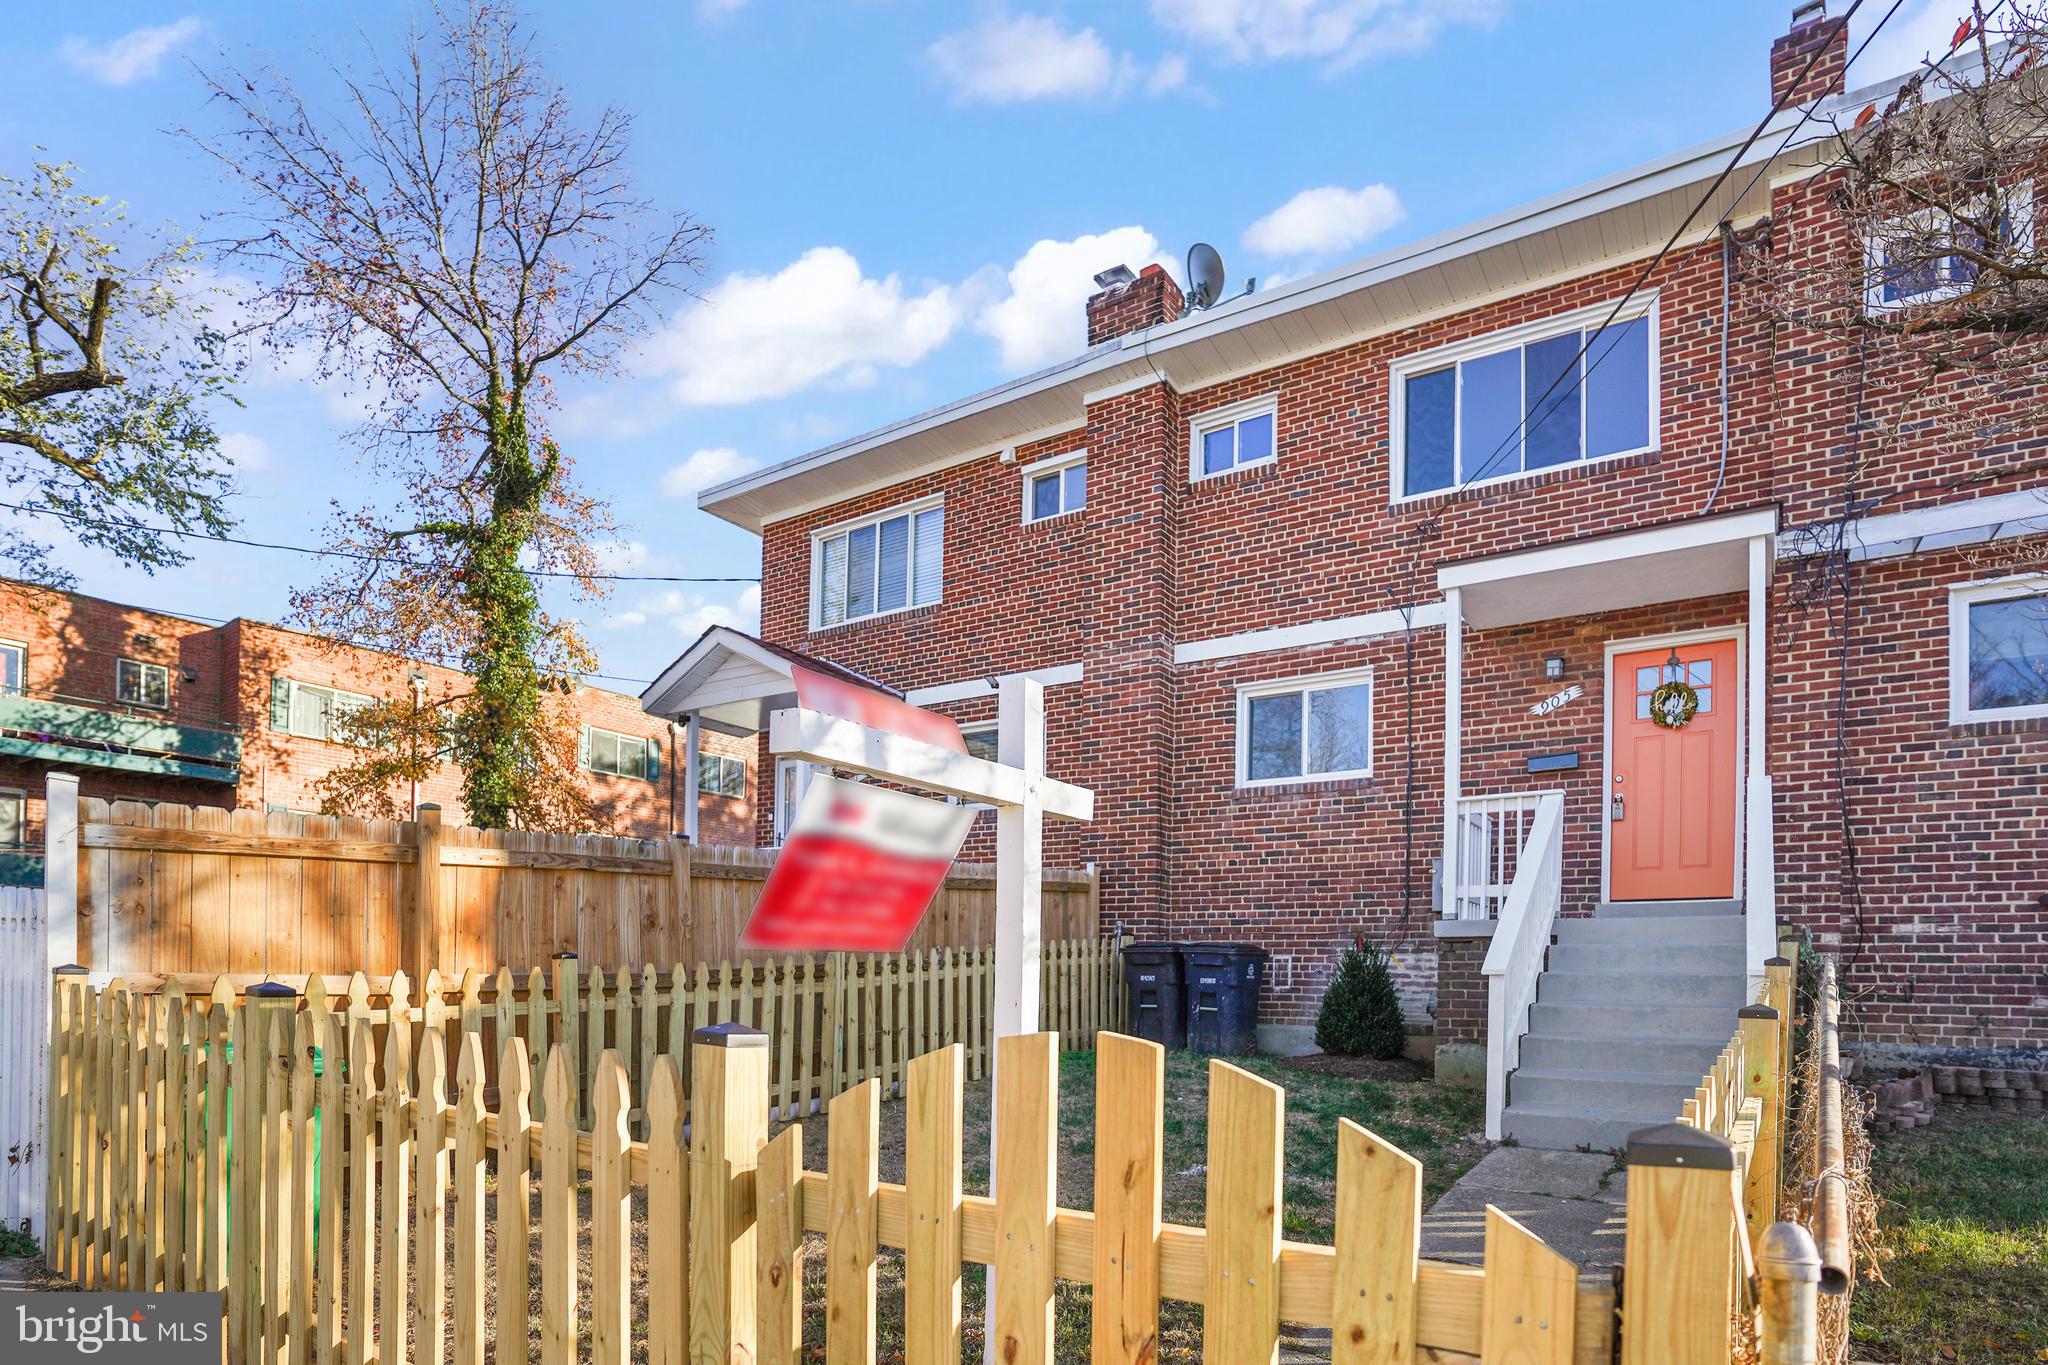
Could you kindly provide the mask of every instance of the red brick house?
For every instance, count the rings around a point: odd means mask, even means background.
[[[1731,234],[1803,251],[1860,250],[1825,227],[1826,177],[1797,142],[1781,153],[1790,107],[1711,195],[1747,130],[1361,262],[1188,313],[1173,277],[1153,266],[1089,300],[1088,349],[1069,362],[705,491],[702,507],[763,537],[763,639],[867,675],[972,725],[994,718],[992,676],[1028,671],[1046,680],[1053,772],[1097,792],[1096,821],[1047,831],[1048,859],[1101,864],[1104,915],[1141,934],[1254,941],[1272,953],[1261,1040],[1301,1046],[1338,951],[1358,933],[1396,952],[1413,1014],[1433,1006],[1444,1065],[1484,1054],[1492,992],[1495,1084],[1515,1073],[1507,1129],[1531,1141],[1572,1141],[1564,1115],[1668,1121],[1667,1099],[1714,1054],[1786,923],[1842,950],[1862,1038],[1901,1045],[2048,1045],[2048,580],[1999,566],[2042,562],[2048,477],[1997,478],[1966,494],[1905,491],[1849,527],[1850,608],[1803,589],[1816,528],[1837,524],[1855,397],[1832,339],[1789,334],[1733,300]],[[1872,95],[1842,95],[1847,31],[1811,6],[1771,53],[1776,90],[1815,61],[1796,99],[1853,115]],[[1866,455],[1861,486],[1912,490],[1928,477],[2010,465],[2010,451],[1963,460],[1906,443]],[[678,683],[733,662],[707,639],[642,700],[684,721],[709,704]],[[778,765],[763,752],[756,789],[762,842],[773,841]],[[1706,208],[1638,290],[1635,280],[1703,198]]]
[[[330,737],[333,712],[362,696],[438,696],[461,689],[464,677],[456,672],[246,619],[211,622],[0,580],[0,858],[13,863],[13,880],[36,879],[26,863],[40,847],[44,778],[52,770],[75,773],[83,796],[312,813],[320,809],[316,786],[323,774],[350,761],[355,751]],[[686,828],[693,787],[699,836],[704,842],[751,843],[750,747],[718,740],[705,747],[700,784],[683,781],[678,734],[624,694],[586,687],[574,698],[583,723],[581,758],[589,785],[615,833],[662,838]],[[445,765],[433,778],[393,797],[399,805],[438,802],[450,822],[463,820],[459,772]]]

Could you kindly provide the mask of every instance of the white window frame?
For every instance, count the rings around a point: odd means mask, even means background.
[[[9,639],[0,639],[0,651],[11,650],[15,651],[19,657],[20,667],[20,683],[13,691],[11,695],[22,695],[26,693],[27,687],[26,669],[28,648],[25,641]],[[0,695],[9,694],[4,684],[0,684]]]
[[[1996,708],[1972,709],[1969,703],[1969,607],[1976,604],[2040,596],[2048,608],[2048,574],[2024,574],[1954,585],[1949,590],[1949,671],[1950,725],[1964,725],[1984,722],[2048,718],[2048,704]]]
[[[1868,314],[1886,314],[1935,303],[1959,296],[1971,288],[1971,282],[1949,281],[1922,292],[1892,300],[1883,298],[1885,266],[1881,256],[1884,243],[1882,235],[1870,235],[1864,241],[1866,291],[1865,306]],[[2013,186],[2008,196],[2013,245],[2021,249],[2030,249],[2035,228],[2034,185],[2028,179]],[[1886,220],[1885,231],[1895,235],[1919,228],[1932,231],[1936,226],[1936,213],[1930,209]]]
[[[1261,468],[1277,463],[1280,449],[1280,425],[1278,419],[1278,393],[1269,393],[1209,410],[1194,416],[1189,423],[1188,472],[1190,484],[1225,478],[1247,470]],[[1207,435],[1227,426],[1233,427],[1248,419],[1267,414],[1273,419],[1272,453],[1262,459],[1235,463],[1228,469],[1209,473],[1203,469],[1202,446]]]
[[[123,657],[117,660],[115,697],[116,704],[135,706],[151,710],[167,710],[170,704],[170,686],[169,669],[167,665]],[[160,703],[141,700],[132,700],[122,696],[121,681],[124,668],[133,667],[146,679],[151,669],[162,675],[164,700]]]
[[[939,605],[944,599],[944,530],[941,534],[940,574],[937,595],[927,602],[915,602],[916,518],[919,513],[944,507],[944,495],[940,494],[897,505],[881,511],[814,530],[811,535],[809,631],[815,633],[884,618],[905,612]],[[906,601],[904,606],[845,618],[829,625],[823,623],[823,592],[824,546],[829,540],[902,516],[909,517]]]
[[[11,807],[17,819],[17,831],[21,838],[16,842],[10,843],[0,839],[0,851],[16,849],[36,849],[37,845],[27,840],[28,823],[27,808],[27,793],[24,788],[0,788],[0,807]]]
[[[699,753],[700,768],[697,779],[697,794],[715,796],[725,799],[744,800],[747,794],[748,782],[748,766],[744,758],[725,754]],[[736,794],[702,787],[701,765],[707,760],[715,762],[723,772],[725,765],[736,765],[741,772],[740,789]]]
[[[306,683],[284,676],[287,700],[285,733],[298,737],[333,743],[344,743],[332,735],[332,723],[337,712],[334,704],[346,699],[356,707],[371,705],[375,699],[367,695],[328,685]],[[295,728],[292,718],[296,696],[301,689],[327,693],[330,698],[330,732],[325,735],[310,734]]]
[[[779,756],[776,760],[772,798],[772,836],[774,846],[780,847],[786,842],[789,831],[812,776],[823,769],[807,762]]]
[[[1235,776],[1237,788],[1250,789],[1291,786],[1371,777],[1376,728],[1374,714],[1378,696],[1371,666],[1243,684],[1236,689]],[[1304,694],[1302,743],[1306,752],[1308,709],[1306,693],[1354,686],[1363,683],[1368,689],[1365,744],[1365,766],[1357,769],[1303,774],[1286,777],[1256,779],[1249,777],[1250,703],[1256,698],[1297,693]]]
[[[1078,464],[1086,464],[1088,460],[1088,449],[1082,449],[1042,459],[1021,469],[1021,522],[1026,525],[1043,524],[1083,510],[1085,506],[1066,507],[1064,476],[1066,470]],[[1061,505],[1058,511],[1042,516],[1033,516],[1033,486],[1039,478],[1054,474],[1060,475]]]
[[[647,759],[656,742],[644,736],[632,735],[602,727],[585,724],[584,728],[584,769],[592,773],[621,779],[652,782],[658,780],[647,775]],[[591,737],[597,734],[605,734],[618,741],[631,741],[641,745],[642,757],[642,773],[632,774],[594,767],[594,747],[590,744]]]
[[[1627,300],[1617,312],[1614,299],[1398,358],[1390,363],[1388,438],[1390,502],[1396,505],[1441,497],[1469,488],[1481,488],[1533,479],[1562,470],[1590,467],[1651,452],[1661,448],[1661,311],[1659,290],[1646,290]],[[1446,487],[1408,494],[1405,479],[1405,392],[1411,377],[1574,331],[1585,331],[1606,324],[1618,327],[1638,319],[1648,319],[1647,398],[1649,407],[1646,445],[1534,470],[1517,469],[1468,482],[1463,480],[1462,417],[1462,370],[1456,379],[1453,401],[1454,478]],[[1584,450],[1587,405],[1582,387],[1580,405],[1580,447]]]

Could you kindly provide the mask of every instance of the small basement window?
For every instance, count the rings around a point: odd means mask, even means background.
[[[1371,670],[1361,669],[1309,678],[1245,686],[1239,690],[1237,721],[1237,781],[1241,788],[1371,775]]]
[[[1191,421],[1190,479],[1196,481],[1219,476],[1241,469],[1271,462],[1276,459],[1277,396],[1269,395],[1203,413]]]
[[[1952,588],[1950,598],[1950,676],[1951,724],[2048,717],[2048,575],[2028,575]]]

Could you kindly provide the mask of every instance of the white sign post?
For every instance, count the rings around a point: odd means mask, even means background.
[[[995,1039],[1036,1032],[1040,997],[1043,818],[1088,822],[1093,816],[1093,791],[1047,777],[1043,683],[1029,677],[1009,676],[999,683],[998,763],[812,711],[793,709],[775,713],[770,720],[770,748],[774,755],[864,774],[911,788],[987,803],[997,811],[996,929],[992,1032]],[[990,1171],[995,1172],[997,1135],[992,1105]],[[986,1299],[992,1314],[995,1297],[992,1269]]]

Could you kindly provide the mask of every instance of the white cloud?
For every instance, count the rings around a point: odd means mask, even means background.
[[[1182,88],[1188,82],[1189,70],[1187,59],[1179,54],[1168,54],[1159,61],[1146,78],[1146,89],[1148,94],[1161,95]]]
[[[1008,294],[981,310],[975,328],[998,341],[1003,365],[1012,370],[1031,370],[1078,353],[1086,344],[1086,300],[1095,290],[1092,274],[1122,262],[1135,270],[1160,258],[1157,239],[1141,226],[1127,226],[1066,241],[1046,239],[1037,242],[1007,271]]]
[[[1302,190],[1281,206],[1252,224],[1243,234],[1243,245],[1259,255],[1275,258],[1321,255],[1347,250],[1402,222],[1406,212],[1396,192],[1382,183],[1355,189],[1327,186]]]
[[[729,446],[698,450],[665,472],[660,479],[660,490],[665,496],[679,498],[690,496],[703,489],[718,484],[754,469],[756,462],[743,456]]]
[[[792,394],[825,381],[858,388],[874,383],[880,368],[913,366],[950,337],[971,304],[962,289],[941,284],[913,294],[896,274],[879,279],[864,276],[855,257],[841,247],[815,247],[775,274],[734,273],[712,288],[699,303],[645,343],[638,361],[643,373],[673,377],[669,387],[673,400],[686,405],[740,404]]]
[[[1236,60],[1316,59],[1340,67],[1378,56],[1426,47],[1448,24],[1490,25],[1506,7],[1507,0],[1150,0],[1154,20],[1181,37],[1208,45]]]
[[[1109,48],[1091,27],[1069,32],[1053,19],[1029,14],[1010,16],[996,12],[975,26],[942,37],[930,46],[927,56],[958,98],[968,102],[1000,103],[1040,99],[1097,95],[1108,91],[1116,77],[1118,63]]]
[[[759,585],[748,585],[728,599],[720,599],[700,592],[676,589],[657,593],[632,607],[607,617],[604,625],[611,628],[630,629],[657,622],[684,638],[693,639],[711,626],[722,625],[752,633],[758,629],[761,592]]]
[[[73,69],[101,85],[126,86],[155,75],[165,57],[202,31],[204,26],[199,18],[187,16],[165,25],[138,28],[100,45],[76,36],[64,39],[59,50],[65,62]]]
[[[246,432],[229,432],[221,434],[218,443],[219,452],[242,474],[266,472],[273,465],[273,451],[262,437]]]

